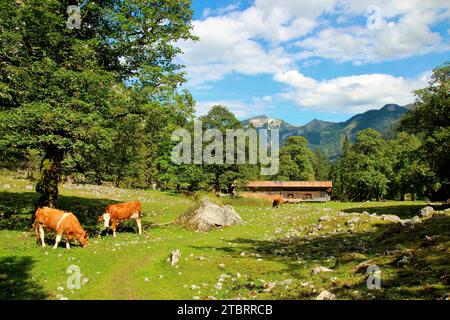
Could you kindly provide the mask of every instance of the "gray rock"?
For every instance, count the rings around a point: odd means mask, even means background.
[[[346,226],[351,225],[357,223],[361,220],[359,219],[361,218],[355,217],[353,218],[352,218],[345,222],[345,225],[348,225]]]
[[[400,222],[401,220],[401,218],[395,215],[382,215],[382,220],[394,222]]]
[[[319,222],[328,221],[329,221],[332,219],[328,216],[322,216],[319,218]]]
[[[336,300],[336,296],[330,292],[325,290],[323,290],[316,298],[316,300]]]
[[[434,210],[431,206],[427,206],[425,207],[420,210],[420,215],[423,217],[429,217],[434,211]]]
[[[318,267],[314,268],[311,272],[312,275],[316,275],[322,272],[332,272],[334,271],[330,269],[325,267],[319,266],[321,267]]]
[[[195,205],[190,208],[181,216],[177,219],[177,223],[189,229],[196,231],[208,231],[214,228],[219,227],[233,226],[234,225],[240,224],[244,221],[242,219],[232,206],[226,205],[220,205],[214,202],[207,197],[204,197]]]
[[[171,266],[175,266],[179,261],[181,257],[181,253],[179,249],[172,250],[170,260]]]

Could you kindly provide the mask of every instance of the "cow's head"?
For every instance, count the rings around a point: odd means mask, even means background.
[[[86,247],[88,244],[88,242],[89,236],[87,232],[84,232],[79,238],[78,240],[82,247]]]
[[[109,226],[110,219],[110,215],[109,213],[105,213],[101,215],[98,218],[99,221],[103,221],[105,229],[106,228],[110,227]]]

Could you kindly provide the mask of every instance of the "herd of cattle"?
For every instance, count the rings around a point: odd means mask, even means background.
[[[44,236],[44,229],[53,230],[56,234],[56,240],[53,248],[56,249],[64,234],[66,241],[66,248],[69,249],[71,240],[75,239],[84,247],[88,245],[88,234],[82,227],[77,218],[73,213],[47,207],[43,207],[36,210],[34,226],[36,233],[38,243],[45,247]],[[105,228],[111,228],[114,237],[116,237],[116,226],[122,221],[130,219],[134,219],[137,224],[139,234],[142,234],[141,213],[141,202],[130,202],[128,203],[121,203],[108,205],[103,214],[98,217],[99,221],[103,221]]]

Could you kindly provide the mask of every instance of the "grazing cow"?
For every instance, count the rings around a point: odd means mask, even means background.
[[[280,196],[276,196],[273,201],[272,203],[272,207],[274,208],[278,208],[279,204],[282,204],[284,202],[282,196],[278,195]]]
[[[135,219],[137,224],[138,230],[138,235],[142,234],[141,213],[141,203],[137,201],[135,202],[124,203],[114,204],[108,205],[104,213],[99,217],[99,221],[104,221],[104,227],[107,228],[109,227],[111,221],[111,228],[113,232],[113,236],[116,237],[116,227],[121,221],[131,219]]]
[[[56,240],[53,248],[56,249],[64,233],[66,240],[66,248],[70,249],[69,241],[75,238],[84,248],[88,243],[88,236],[73,213],[47,207],[45,207],[36,209],[34,227],[35,227],[38,243],[41,242],[42,247],[45,247],[44,236],[44,229],[49,229],[56,232]]]

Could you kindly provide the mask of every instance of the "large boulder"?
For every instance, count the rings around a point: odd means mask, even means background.
[[[420,211],[420,215],[423,217],[429,217],[434,211],[434,210],[431,206],[427,206],[423,208]]]
[[[231,226],[239,224],[243,222],[242,219],[232,206],[219,204],[205,196],[198,201],[192,206],[182,215],[178,218],[176,222],[190,230],[199,231],[208,231],[214,228]]]

